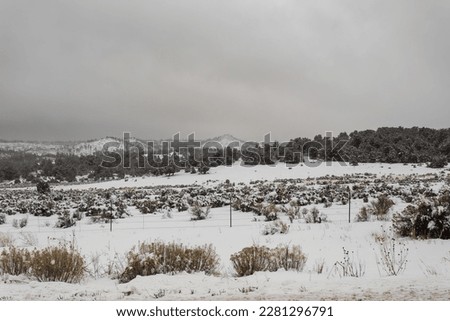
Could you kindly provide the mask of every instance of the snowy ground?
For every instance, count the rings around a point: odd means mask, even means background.
[[[297,178],[302,179],[335,175],[336,176],[350,175],[355,173],[362,174],[367,173],[376,175],[380,177],[384,175],[408,175],[415,174],[419,175],[440,173],[443,169],[434,169],[428,168],[424,165],[415,167],[411,164],[406,165],[400,164],[361,164],[358,166],[343,166],[336,162],[330,164],[322,163],[315,167],[296,165],[291,166],[284,163],[279,163],[273,166],[241,166],[239,162],[230,167],[223,166],[210,169],[209,174],[205,175],[192,174],[181,172],[172,177],[161,176],[155,177],[146,177],[125,179],[92,184],[70,185],[60,187],[63,189],[69,189],[74,188],[79,189],[100,188],[141,187],[167,185],[184,185],[212,183],[215,181],[224,181],[228,179],[232,182],[238,183],[241,182],[246,183],[257,180],[265,180],[272,181],[278,179],[284,179]]]
[[[34,248],[74,241],[87,261],[90,274],[81,284],[42,283],[22,277],[1,276],[0,300],[220,300],[450,300],[450,241],[438,240],[401,240],[409,251],[406,269],[400,276],[387,276],[379,263],[379,247],[373,235],[389,229],[391,223],[377,221],[357,223],[348,223],[348,206],[334,204],[329,208],[317,207],[328,216],[328,222],[320,224],[307,224],[301,221],[294,221],[290,226],[289,234],[264,236],[262,232],[267,222],[254,220],[254,214],[233,212],[233,227],[229,228],[229,207],[212,209],[208,220],[192,222],[187,212],[174,213],[172,218],[165,217],[162,213],[142,215],[134,208],[130,208],[132,216],[114,222],[112,233],[107,224],[92,224],[86,217],[74,227],[65,230],[53,228],[56,218],[29,217],[28,226],[19,230],[8,224],[0,225],[0,232],[11,238],[16,246]],[[212,243],[221,259],[220,276],[208,276],[201,274],[160,275],[147,277],[139,277],[126,284],[121,284],[105,276],[105,269],[121,269],[125,263],[125,253],[140,242],[153,240],[174,241],[186,244],[197,245]],[[194,179],[199,184],[206,184],[208,180],[248,181],[257,179],[300,178],[357,173],[372,173],[380,176],[388,174],[435,173],[440,171],[421,167],[394,165],[367,164],[356,167],[322,166],[317,168],[295,167],[290,170],[283,164],[276,167],[251,167],[215,168],[210,175],[193,175],[181,173],[172,178],[152,177],[101,183],[89,185],[66,186],[62,188],[102,188],[132,186],[192,184]],[[229,256],[252,243],[272,247],[282,244],[300,245],[308,258],[304,272],[260,272],[248,277],[238,278],[234,276]],[[364,273],[362,277],[339,277],[334,263],[343,259],[343,248],[350,251],[352,259],[363,267]],[[354,201],[352,205],[354,215],[362,205],[362,201]],[[399,199],[395,199],[395,210],[401,210],[405,205]],[[316,270],[322,261],[325,270],[319,275]],[[288,222],[287,216],[281,220]]]

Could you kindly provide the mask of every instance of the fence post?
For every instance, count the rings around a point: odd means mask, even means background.
[[[113,212],[112,203],[112,199],[110,199],[110,232],[112,232],[112,228]]]
[[[349,197],[348,202],[349,206],[348,221],[350,224],[351,222],[351,189],[349,185],[348,190],[349,192],[348,193]]]
[[[233,194],[231,191],[230,196],[230,229],[232,226],[232,204]]]

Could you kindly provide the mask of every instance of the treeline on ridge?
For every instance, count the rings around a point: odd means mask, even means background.
[[[206,173],[210,167],[229,165],[240,159],[247,165],[256,165],[260,164],[269,165],[280,161],[293,164],[303,162],[305,158],[332,161],[346,161],[352,164],[381,162],[386,163],[426,163],[431,167],[440,168],[446,166],[450,158],[450,129],[444,129],[389,127],[385,127],[375,130],[355,131],[349,134],[341,133],[334,137],[325,137],[318,135],[312,139],[306,138],[295,138],[284,144],[276,142],[268,144],[247,144],[247,148],[243,150],[228,148],[224,150],[198,149],[194,155],[186,154],[174,154],[161,156],[159,160],[150,162],[151,167],[143,152],[132,149],[125,157],[130,160],[129,168],[118,166],[110,168],[99,166],[106,159],[102,153],[81,156],[64,154],[50,155],[36,155],[29,153],[9,151],[0,151],[0,181],[35,182],[44,176],[48,180],[57,182],[66,181],[71,182],[82,176],[86,179],[96,180],[114,178],[122,178],[128,176],[140,176],[148,174],[157,175],[172,175],[180,169],[173,164],[182,164],[185,171],[193,173]]]

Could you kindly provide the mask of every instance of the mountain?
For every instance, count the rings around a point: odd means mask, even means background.
[[[224,134],[224,135],[208,139],[202,141],[202,145],[206,145],[204,144],[209,143],[215,142],[213,143],[218,143],[225,148],[228,146],[233,147],[237,147],[242,146],[242,145],[245,141],[234,136],[230,134]]]

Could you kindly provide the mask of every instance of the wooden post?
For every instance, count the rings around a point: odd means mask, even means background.
[[[348,192],[349,197],[348,202],[349,206],[349,210],[348,219],[349,223],[351,223],[351,189],[349,185],[348,190],[349,188],[349,194]]]
[[[232,226],[232,203],[233,195],[231,191],[230,196],[230,229]]]
[[[112,226],[113,212],[112,203],[112,199],[110,199],[110,232],[112,232]]]

